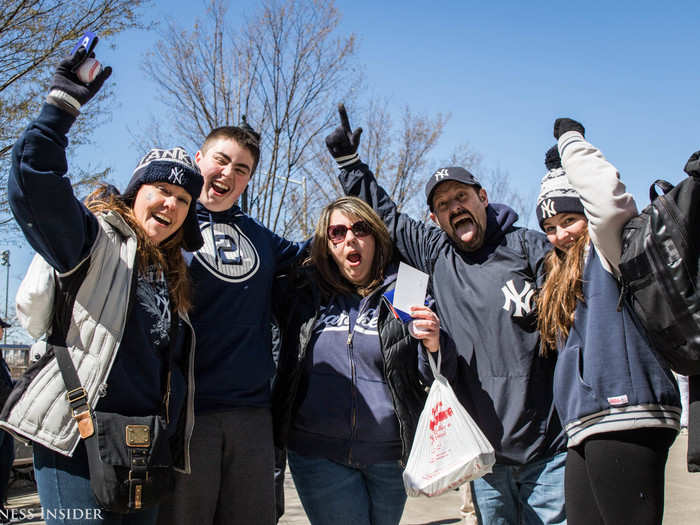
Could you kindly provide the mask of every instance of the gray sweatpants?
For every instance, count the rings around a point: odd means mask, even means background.
[[[190,448],[192,475],[177,474],[175,490],[171,498],[160,506],[158,525],[275,525],[274,464],[274,455],[271,414],[269,408],[240,407],[229,411],[210,413],[196,416]]]

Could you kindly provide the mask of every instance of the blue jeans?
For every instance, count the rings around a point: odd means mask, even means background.
[[[472,490],[475,508],[480,523],[491,525],[562,525],[566,523],[564,488],[564,476],[566,460],[566,451],[552,457],[522,465],[511,465],[495,464],[492,472],[472,482]]]
[[[34,443],[33,447],[35,476],[42,509],[42,517],[48,525],[127,525],[152,525],[156,522],[158,507],[147,509],[128,514],[119,514],[106,511],[96,502],[90,485],[87,455],[84,444],[80,442],[72,458],[67,457]]]
[[[290,450],[288,454],[288,462],[297,491],[308,518],[312,525],[399,525],[406,500],[401,468],[398,461],[385,462],[358,467],[351,467],[322,458],[302,456]]]

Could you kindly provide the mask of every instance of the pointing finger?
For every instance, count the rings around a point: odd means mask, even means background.
[[[349,121],[345,107],[343,103],[338,104],[338,111],[343,129],[349,134],[351,133],[351,129]]]

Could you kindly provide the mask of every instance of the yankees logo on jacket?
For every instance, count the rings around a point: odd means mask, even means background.
[[[398,211],[388,195],[377,183],[366,164],[359,162],[341,170],[340,179],[346,194],[357,196],[371,204],[387,225],[398,252],[411,265],[431,275],[431,287],[442,326],[456,343],[459,363],[458,379],[455,390],[460,400],[477,422],[494,447],[498,463],[524,464],[537,459],[550,457],[565,448],[565,439],[552,402],[552,382],[555,359],[540,357],[534,294],[544,279],[543,258],[550,249],[546,237],[539,232],[514,226],[519,216],[506,205],[489,203],[486,209],[486,226],[483,246],[474,252],[463,251],[453,243],[444,231],[415,220]]]

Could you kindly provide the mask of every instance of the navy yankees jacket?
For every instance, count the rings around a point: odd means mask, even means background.
[[[565,448],[565,439],[553,402],[553,373],[557,357],[540,357],[533,293],[543,281],[543,258],[550,248],[544,234],[514,226],[518,216],[510,207],[489,203],[484,246],[476,252],[462,252],[442,230],[427,225],[401,213],[364,163],[358,162],[341,170],[339,178],[346,194],[362,198],[376,210],[386,223],[399,254],[409,264],[431,275],[431,287],[442,326],[455,342],[458,354],[458,366],[455,390],[461,402],[474,418],[495,449],[497,462],[516,465],[550,457]]]
[[[679,430],[680,426],[680,404],[678,387],[672,373],[653,350],[640,323],[626,303],[619,300],[620,293],[617,278],[622,247],[622,230],[625,223],[637,213],[636,203],[626,189],[615,167],[577,131],[570,131],[561,136],[558,143],[564,169],[571,184],[580,195],[588,222],[588,232],[591,239],[583,271],[582,286],[584,299],[576,305],[574,323],[564,344],[560,346],[554,386],[556,406],[568,437],[568,447],[576,446],[592,435],[614,431],[644,429],[651,427]]]
[[[275,370],[271,349],[271,296],[274,276],[294,261],[304,248],[305,244],[291,242],[277,235],[243,212],[236,205],[225,211],[211,212],[198,202],[197,214],[204,245],[188,261],[193,288],[193,306],[190,315],[197,337],[197,358],[195,366],[195,412],[200,413],[224,410],[239,406],[270,406],[270,383]]]

